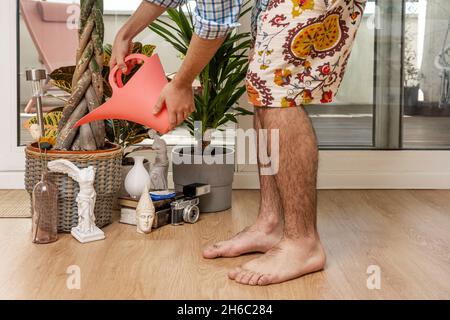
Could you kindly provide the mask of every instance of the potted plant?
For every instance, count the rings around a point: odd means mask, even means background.
[[[244,81],[248,67],[247,51],[250,45],[250,34],[233,31],[226,38],[211,61],[204,69],[199,76],[200,85],[194,92],[195,110],[184,123],[192,134],[199,137],[197,142],[198,148],[187,146],[174,148],[172,152],[173,178],[176,190],[180,191],[184,185],[197,182],[211,184],[211,194],[202,197],[200,208],[202,212],[213,212],[225,210],[231,207],[231,194],[234,171],[234,149],[223,145],[210,145],[211,132],[215,130],[223,130],[223,125],[230,121],[237,124],[237,116],[253,114],[251,112],[239,106],[238,101],[245,91]],[[167,12],[173,24],[168,23],[159,19],[149,26],[151,30],[159,35],[172,45],[182,56],[186,55],[193,32],[193,15],[188,5],[185,12],[182,8],[174,9],[168,9]],[[244,15],[251,9],[246,7],[240,15]],[[195,161],[194,157],[200,155],[201,161]],[[194,124],[202,122],[197,129]],[[180,158],[185,160],[180,164]],[[248,3],[243,6],[247,7]]]

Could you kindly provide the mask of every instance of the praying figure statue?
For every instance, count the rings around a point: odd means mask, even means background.
[[[154,163],[150,172],[150,186],[151,190],[168,190],[168,174],[169,160],[167,154],[167,149],[166,142],[153,130],[149,130],[148,134],[150,138],[154,140],[152,147],[156,154],[155,163]]]
[[[104,232],[95,225],[95,218],[94,211],[95,207],[96,193],[94,188],[95,174],[95,168],[91,166],[81,169],[68,160],[58,159],[48,163],[49,171],[67,174],[79,184],[80,190],[76,198],[78,210],[78,225],[72,228],[71,233],[77,240],[83,243],[104,239],[105,237]]]

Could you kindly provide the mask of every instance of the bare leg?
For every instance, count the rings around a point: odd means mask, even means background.
[[[228,276],[241,284],[262,285],[282,282],[299,277],[305,274],[323,269],[325,262],[325,254],[320,242],[316,226],[316,185],[318,162],[318,155],[316,137],[310,120],[303,108],[289,108],[283,109],[265,108],[256,110],[259,114],[263,128],[268,129],[279,129],[279,169],[275,178],[282,204],[285,224],[282,240],[262,256],[247,263],[241,267],[231,271]]]
[[[266,252],[280,241],[282,234],[282,227],[281,214],[282,208],[281,201],[274,176],[262,175],[260,173],[261,197],[260,206],[258,218],[254,224],[246,228],[231,239],[217,243],[204,250],[203,255],[206,258],[229,257],[233,257],[252,252]],[[261,129],[261,123],[258,115],[255,113],[254,122],[254,126],[257,132]],[[261,147],[258,134],[258,149]],[[260,162],[258,156],[258,164]]]

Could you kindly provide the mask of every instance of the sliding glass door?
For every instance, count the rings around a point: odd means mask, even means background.
[[[358,32],[343,84],[333,104],[308,107],[315,127],[321,148],[397,149],[401,147],[401,109],[402,47],[403,5],[402,1],[383,0],[373,1],[368,0],[360,27]]]
[[[357,37],[345,80],[336,102],[330,105],[310,106],[309,110],[322,148],[363,148],[386,149],[450,149],[450,0],[408,0],[402,1],[380,0],[368,1],[362,24]]]
[[[376,6],[374,1],[368,1],[348,64],[345,77],[334,102],[330,104],[310,105],[306,107],[316,130],[320,146],[333,148],[340,147],[373,148],[374,114],[375,60],[376,28],[375,24]]]
[[[407,0],[405,7],[404,32],[403,80],[404,87],[403,92],[404,96],[403,131],[403,147],[415,149],[437,149],[450,147],[450,0]]]

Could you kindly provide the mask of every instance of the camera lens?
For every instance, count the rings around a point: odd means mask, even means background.
[[[183,220],[188,223],[194,223],[198,221],[200,212],[198,207],[194,205],[189,205],[184,209],[183,216]]]

